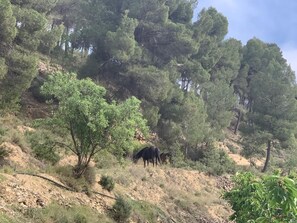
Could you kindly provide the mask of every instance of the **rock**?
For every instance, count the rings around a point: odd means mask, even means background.
[[[44,207],[45,206],[45,202],[40,198],[39,197],[36,201],[36,204],[41,207]]]

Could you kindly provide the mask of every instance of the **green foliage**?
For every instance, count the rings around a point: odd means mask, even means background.
[[[193,16],[193,7],[191,2],[181,2],[175,9],[175,10],[171,12],[169,17],[173,22],[182,23],[188,23],[192,20]]]
[[[8,69],[7,64],[6,66],[5,59],[1,57],[0,58],[0,81],[6,76]]]
[[[44,209],[35,208],[27,209],[25,216],[26,217],[34,222],[39,223],[45,222],[66,223],[98,223],[98,219],[100,219],[100,222],[105,223],[109,223],[113,222],[112,220],[103,215],[97,213],[93,210],[87,207],[81,206],[73,206],[66,208],[63,206],[53,203],[52,203],[43,208]]]
[[[91,185],[94,185],[96,181],[96,168],[88,166],[85,171],[83,177],[84,175],[84,179]]]
[[[7,45],[11,44],[14,39],[16,35],[16,26],[15,28],[16,21],[15,17],[13,15],[12,8],[11,4],[9,0],[1,0],[0,3],[0,31],[1,29],[0,38],[0,46],[2,50],[2,44]],[[2,55],[2,51],[0,54],[1,55]]]
[[[119,165],[119,162],[117,158],[110,152],[106,150],[101,150],[103,151],[99,151],[94,157],[94,160],[96,164],[95,164],[97,168],[102,169],[107,169],[115,167],[115,166]]]
[[[54,47],[56,47],[58,42],[61,38],[63,31],[64,27],[65,26],[61,25],[53,28],[52,30],[43,32],[41,35],[40,39],[41,39],[39,48],[41,52],[42,52],[45,54],[49,54],[53,51]]]
[[[288,65],[283,57],[280,48],[274,44],[267,44],[255,38],[248,41],[247,45],[243,48],[243,55],[242,68],[240,72],[240,76],[236,79],[236,91],[240,94],[241,102],[248,110],[245,121],[240,128],[243,132],[245,137],[246,145],[245,151],[249,155],[262,149],[262,145],[266,144],[268,148],[271,142],[278,142],[281,146],[277,149],[292,148],[296,147],[296,120],[297,105],[295,97],[296,88],[295,81],[295,77],[294,73]]]
[[[230,151],[231,153],[236,154],[238,153],[238,149],[240,149],[232,144],[228,143],[226,144],[228,145],[226,145]]]
[[[203,101],[192,93],[189,93],[179,100],[174,96],[168,103],[164,103],[161,108],[162,119],[159,123],[160,136],[170,145],[174,144],[176,142],[184,143],[186,141],[190,145],[196,145],[203,142],[209,130],[209,126],[206,120],[207,116],[205,108]]]
[[[234,212],[231,216],[231,220],[234,220],[239,223],[252,222],[269,222],[273,223],[290,222],[294,222],[297,217],[297,210],[296,203],[297,195],[296,178],[286,177],[288,176],[282,177],[277,174],[269,176],[265,176],[258,178],[250,173],[244,173],[242,174],[237,174],[234,178],[235,187],[231,191],[225,192],[223,197],[230,203]]]
[[[58,80],[50,79],[47,85],[48,98],[55,97],[60,104],[51,122],[51,126],[73,139],[72,145],[66,144],[78,156],[77,175],[82,175],[90,159],[100,150],[107,149],[120,160],[133,149],[132,139],[136,128],[148,130],[140,114],[140,102],[135,98],[124,100],[133,95],[142,101],[141,111],[153,131],[158,133],[161,142],[169,146],[177,144],[184,149],[189,148],[193,150],[201,143],[211,142],[224,137],[223,130],[228,127],[234,115],[234,108],[240,107],[242,112],[240,130],[244,129],[245,137],[258,140],[249,142],[245,139],[245,152],[249,155],[263,150],[261,145],[276,141],[281,145],[276,149],[296,148],[296,89],[295,76],[283,57],[279,47],[274,44],[267,44],[256,38],[249,40],[245,46],[235,39],[225,39],[228,28],[227,18],[212,7],[200,11],[197,21],[191,22],[197,0],[141,0],[81,1],[68,0],[58,1],[36,0],[0,0],[0,110],[18,108],[21,94],[28,89],[37,72],[36,50],[51,57],[53,61],[62,65],[63,69],[74,71],[81,70],[80,77],[90,76],[106,86],[108,91],[92,84],[90,79],[80,81],[67,74],[61,74]],[[46,157],[46,153],[40,148],[37,153]],[[123,100],[119,105],[111,100]],[[35,87],[29,89],[36,93]]]
[[[116,201],[112,208],[111,213],[112,216],[116,222],[123,223],[127,222],[130,216],[132,211],[132,207],[131,206],[124,198],[120,197],[119,196],[116,200]]]
[[[99,183],[103,188],[104,189],[108,190],[110,192],[114,189],[115,185],[115,183],[112,177],[108,176],[101,176],[101,178],[99,182]]]
[[[70,134],[74,145],[68,148],[78,157],[78,162],[75,171],[78,178],[82,175],[89,163],[91,158],[99,151],[103,149],[109,149],[120,158],[131,146],[131,141],[134,137],[135,129],[138,128],[145,132],[147,131],[146,123],[139,111],[140,101],[133,97],[120,104],[113,102],[111,104],[107,103],[104,97],[106,90],[102,87],[97,85],[89,79],[77,80],[75,74],[67,74],[57,73],[51,77],[43,86],[42,91],[47,94],[55,96],[59,102],[59,106],[54,116],[50,121],[52,125],[58,126]]]
[[[15,220],[3,213],[0,213],[0,222],[3,223],[19,223],[19,221]]]
[[[0,161],[7,157],[8,155],[9,157],[9,152],[4,146],[0,146]]]
[[[3,82],[0,82],[0,98],[1,96],[0,108],[5,109],[12,107],[16,107],[17,103],[20,99],[22,92],[29,88],[31,82],[37,73],[37,61],[35,55],[29,55],[25,52],[14,50],[9,56],[7,61],[8,67],[8,73]]]
[[[232,161],[226,153],[225,151],[219,149],[211,148],[206,149],[208,150],[203,151],[202,157],[204,157],[199,161],[206,166],[206,171],[213,175],[221,175],[225,173],[231,173],[231,174],[235,172],[235,165],[234,161]]]
[[[73,167],[69,165],[70,166],[59,166],[54,168],[55,174],[59,174],[58,175],[57,177],[66,185],[71,188],[75,191],[80,192],[85,192],[88,194],[90,191],[90,184],[88,180],[87,181],[85,177],[82,177],[78,179],[77,178],[73,176]]]
[[[158,222],[158,219],[161,219],[165,217],[166,216],[164,212],[161,209],[154,205],[144,201],[130,200],[130,204],[132,208],[132,218],[136,218],[139,219],[140,222]]]
[[[134,39],[134,31],[138,23],[136,19],[129,18],[126,13],[122,19],[119,28],[114,32],[109,31],[106,35],[106,44],[108,47],[110,54],[110,56],[124,62],[128,61],[139,49],[137,47],[137,43]]]
[[[60,160],[60,156],[58,154],[57,148],[56,146],[54,137],[52,136],[50,132],[46,131],[38,130],[39,131],[31,132],[26,135],[28,139],[31,146],[32,151],[36,158],[40,159],[41,160],[51,162],[49,163],[54,164],[56,163]]]
[[[157,125],[160,118],[159,109],[159,107],[151,105],[151,103],[147,102],[144,100],[142,100],[142,104],[143,112],[144,117],[146,118],[151,129],[154,129]]]
[[[30,50],[36,51],[36,50],[40,43],[40,39],[39,35],[40,35],[42,30],[44,29],[47,22],[47,21],[44,15],[40,13],[33,9],[27,8],[18,7],[14,7],[14,14],[16,17],[16,21],[18,25],[18,32],[16,38],[16,42],[26,48]]]
[[[157,68],[153,66],[144,67],[140,66],[132,66],[128,68],[127,74],[131,79],[131,85],[133,85],[133,94],[140,98],[144,98],[148,101],[153,102],[159,102],[164,100],[167,96],[169,89],[171,85],[169,81],[169,73],[166,71]]]
[[[235,96],[232,89],[230,88],[228,84],[223,81],[217,81],[214,83],[209,83],[208,85],[202,93],[205,99],[207,108],[208,120],[210,123],[213,131],[211,135],[215,138],[219,138],[222,134],[222,130],[229,126],[232,118],[233,114],[231,110],[235,105]]]
[[[144,0],[136,1],[132,0],[128,0],[124,2],[126,10],[127,9],[129,9],[129,16],[135,18],[136,18],[140,21],[147,21],[150,23],[163,23],[167,22],[168,18],[168,7],[161,1],[153,0],[149,2],[148,2]]]

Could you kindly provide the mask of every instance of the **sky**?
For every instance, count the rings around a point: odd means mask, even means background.
[[[228,31],[227,38],[231,37],[241,41],[245,45],[248,40],[255,37],[266,43],[276,43],[281,49],[283,53],[283,56],[291,66],[297,76],[297,0],[198,0],[198,5],[195,11],[194,20],[195,22],[198,18],[198,14],[203,8],[214,7],[228,19]]]

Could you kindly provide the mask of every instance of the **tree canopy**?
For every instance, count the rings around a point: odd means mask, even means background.
[[[22,94],[29,89],[33,79],[37,76],[38,62],[45,58],[61,65],[63,70],[73,71],[77,73],[79,79],[89,78],[95,83],[104,86],[106,90],[105,102],[116,101],[120,103],[133,96],[142,101],[139,105],[151,131],[157,132],[164,147],[173,148],[178,144],[181,151],[193,150],[197,152],[203,147],[215,141],[224,139],[224,130],[229,127],[243,132],[246,154],[254,148],[262,148],[265,144],[269,155],[271,148],[283,149],[288,148],[293,149],[296,144],[296,90],[295,75],[284,58],[280,49],[276,44],[266,43],[256,38],[251,39],[244,46],[239,40],[227,38],[228,28],[228,19],[213,7],[202,9],[197,18],[193,18],[195,6],[200,3],[195,0],[93,0],[89,1],[75,0],[40,1],[32,0],[0,0],[0,109],[15,109],[19,106]]]
[[[146,134],[146,123],[139,111],[140,101],[133,97],[118,105],[116,102],[108,103],[104,98],[106,91],[103,87],[97,85],[89,79],[78,80],[74,74],[57,73],[49,77],[49,79],[42,87],[43,93],[53,96],[59,102],[58,109],[54,111],[54,116],[47,122],[55,128],[60,128],[70,135],[72,140],[72,145],[66,145],[78,158],[77,164],[75,168],[75,174],[79,177],[84,173],[92,157],[98,152],[103,149],[110,149],[121,158],[131,147],[131,141],[134,137],[136,127]]]

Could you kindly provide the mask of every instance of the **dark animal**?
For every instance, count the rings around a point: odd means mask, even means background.
[[[154,147],[150,146],[152,147],[146,147],[142,149],[133,156],[133,159],[134,163],[137,163],[138,159],[143,158],[144,163],[144,167],[146,167],[146,164],[149,165],[149,162],[152,161],[154,167],[155,164],[158,165],[158,161],[160,165],[161,163],[160,154],[160,150],[158,148]]]
[[[167,152],[162,152],[160,155],[160,157],[162,164],[167,163],[165,164],[170,163],[171,163],[171,153]]]

